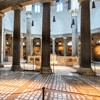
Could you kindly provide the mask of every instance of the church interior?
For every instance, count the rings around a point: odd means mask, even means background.
[[[0,100],[100,100],[100,0],[0,0]]]

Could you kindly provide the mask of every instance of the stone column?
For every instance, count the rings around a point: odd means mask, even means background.
[[[51,74],[52,72],[50,65],[50,3],[49,2],[45,2],[44,4],[43,2],[43,21],[42,26],[43,24],[42,31],[42,55],[41,60],[42,58],[41,67],[41,73],[46,74]]]
[[[67,40],[66,39],[68,38],[64,37],[63,40],[64,38],[64,55],[65,57],[67,55],[66,51],[67,53]]]
[[[3,16],[2,22],[3,20],[2,27],[2,46],[1,57],[1,61],[4,62],[5,58],[5,31],[4,26],[5,28],[5,21],[4,23],[5,18]]]
[[[52,53],[55,54],[55,38],[52,38]]]
[[[33,56],[34,54],[34,37],[33,39]]]
[[[27,18],[27,27],[26,40],[26,56],[29,57],[27,56],[31,55],[31,18],[32,12],[28,11],[26,12]]]
[[[74,10],[72,12],[72,20],[74,20],[74,24],[73,22],[74,25],[72,25],[72,56],[77,56],[78,54],[78,50],[77,46],[78,42],[77,44],[78,40],[78,36],[77,25],[77,15],[78,11]]]
[[[33,55],[33,37],[31,40],[31,55]]]
[[[83,75],[95,75],[95,74],[92,69],[91,66],[91,42],[90,27],[90,0],[81,0],[81,50],[80,63],[80,67],[78,71],[78,73],[82,74]]]
[[[12,64],[11,70],[13,71],[17,71],[21,70],[20,61],[20,15],[21,7],[17,5],[12,8],[14,11],[14,26],[13,39],[13,51]]]
[[[40,43],[41,41],[40,45],[41,43],[40,48],[40,54],[42,57],[42,38],[40,38]]]
[[[4,67],[3,63],[2,65],[1,62],[2,58],[1,60],[2,54],[2,38],[3,34],[2,29],[2,18],[4,15],[1,11],[0,14],[0,68]]]
[[[92,53],[91,54],[92,58],[90,59],[95,60],[95,56],[94,52],[93,52],[96,44],[97,38],[95,36],[92,41],[92,52],[91,50]]]
[[[3,47],[2,53],[3,51],[3,56],[2,54],[3,58],[2,61],[5,61],[5,42],[6,44],[5,39],[5,32],[3,32],[3,38],[2,42],[3,40],[2,46],[3,44],[2,49]]]
[[[20,48],[21,52],[20,55],[23,60],[23,37],[21,37]]]

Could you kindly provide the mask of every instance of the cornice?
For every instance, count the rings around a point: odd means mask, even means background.
[[[0,12],[0,17],[4,17],[6,15],[2,12]]]
[[[23,10],[22,6],[20,5],[14,5],[13,7],[12,5],[12,10],[21,10],[19,11]]]
[[[84,1],[86,0],[78,0],[78,1],[80,4]]]

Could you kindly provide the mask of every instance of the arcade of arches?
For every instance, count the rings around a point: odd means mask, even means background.
[[[3,61],[12,61],[11,71],[12,70],[13,71],[22,70],[20,66],[20,59],[23,59],[28,61],[28,63],[34,62],[41,66],[41,73],[48,74],[52,73],[52,71],[50,67],[50,61],[56,57],[57,63],[61,65],[71,65],[75,63],[80,64],[80,68],[77,72],[84,75],[95,75],[91,67],[91,61],[100,61],[100,30],[96,28],[95,29],[91,29],[91,21],[90,4],[91,4],[90,0],[78,0],[80,4],[80,6],[77,10],[71,5],[70,11],[64,11],[68,13],[68,17],[70,15],[72,19],[72,28],[71,28],[64,33],[66,31],[64,31],[60,34],[53,34],[54,26],[53,28],[51,22],[50,18],[52,13],[54,14],[54,12],[50,13],[50,6],[52,6],[52,10],[55,3],[54,1],[52,4],[51,0],[43,0],[37,1],[39,0],[3,0],[1,1],[0,2],[0,53],[0,63]],[[41,24],[38,23],[38,27],[40,24],[42,26],[41,30],[42,30],[41,34],[31,34],[31,23],[30,25],[31,20],[32,20],[30,16],[34,16],[31,11],[25,11],[28,9],[21,9],[28,5],[37,3],[38,1],[43,8],[42,15],[42,19]],[[11,23],[14,22],[13,27],[13,31],[4,27],[3,26],[3,22],[7,24],[7,25],[11,25],[6,23],[7,20],[2,21],[4,17],[6,17],[8,10],[10,13],[10,9],[11,10],[15,11],[13,15],[14,19]],[[22,19],[20,16],[21,12],[24,12],[26,15],[25,19],[26,27],[24,27],[20,24]],[[26,28],[26,33],[24,32],[21,33],[21,27]],[[69,4],[68,0],[62,0],[66,3],[67,7]],[[78,27],[78,22],[79,24],[80,29],[76,28]],[[35,27],[35,19],[33,24],[34,24]],[[82,21],[79,23],[79,19]],[[61,30],[57,28],[56,28],[56,30]],[[59,27],[60,29],[60,25],[59,23]],[[98,3],[100,3],[99,0]],[[57,15],[56,18],[58,18]],[[32,29],[35,30],[35,29],[36,28]],[[3,66],[2,63],[1,66]],[[100,15],[100,10],[99,13]],[[57,22],[55,25],[56,26]],[[68,26],[69,27],[70,23]],[[68,19],[67,22],[68,23]]]

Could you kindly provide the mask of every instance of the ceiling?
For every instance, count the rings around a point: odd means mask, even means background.
[[[10,10],[11,10],[12,6],[18,5],[25,6],[31,4],[33,4],[37,2],[40,2],[40,0],[0,0],[0,11],[5,13],[6,12]],[[60,0],[66,3],[69,1],[67,0]],[[55,4],[55,0],[53,0],[53,3],[51,4]]]

